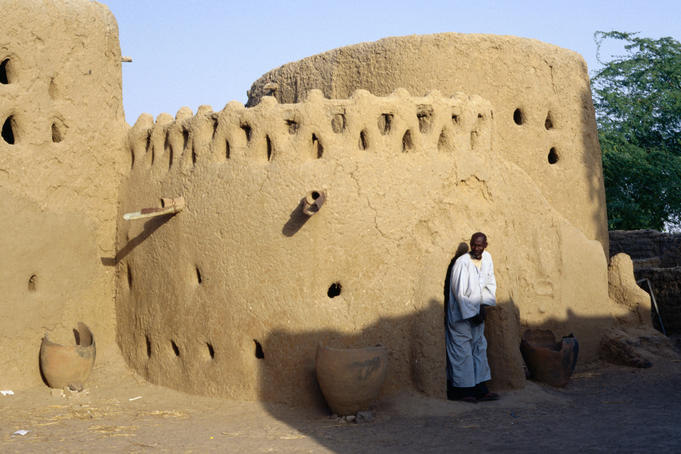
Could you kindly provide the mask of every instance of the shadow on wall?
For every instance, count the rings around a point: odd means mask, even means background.
[[[423,332],[432,332],[444,337],[442,305],[432,300],[428,309],[407,317],[380,320],[360,333],[345,335],[333,330],[325,330],[303,333],[276,332],[263,343],[265,356],[260,367],[259,384],[264,407],[271,415],[332,452],[365,452],[368,446],[376,446],[376,434],[390,432],[390,439],[384,441],[386,447],[402,447],[398,452],[419,452],[404,447],[416,448],[416,444],[425,442],[432,446],[445,446],[444,440],[452,441],[452,433],[433,433],[434,440],[415,437],[412,430],[390,430],[390,414],[405,411],[395,407],[394,401],[387,403],[388,397],[411,399],[405,394],[418,388],[419,377],[422,373],[418,369],[429,370],[428,364],[417,367],[417,360],[428,361],[429,358],[409,357],[411,368],[406,369],[383,334],[389,332],[411,333],[411,355],[417,354],[419,344],[428,338]],[[389,348],[388,378],[374,409],[375,420],[362,424],[345,424],[329,418],[332,412],[326,405],[315,377],[314,361],[317,341],[332,346],[368,346],[381,343]],[[534,326],[507,326],[509,319],[518,311],[512,301],[499,303],[497,307],[490,310],[486,324],[486,335],[488,339],[488,353],[493,379],[490,388],[500,392],[504,400],[503,383],[511,380],[506,374],[515,372],[505,370],[500,366],[509,361],[524,374],[519,339],[509,344],[509,339],[530,328],[552,329],[557,338],[567,335],[563,327],[567,323],[595,331],[600,336],[602,326],[612,326],[612,318],[582,318],[569,311],[567,321],[550,320],[545,324]],[[417,425],[426,424],[429,418],[445,417],[450,419],[456,414],[486,408],[481,406],[462,407],[462,403],[445,401],[444,349],[438,351],[441,360],[429,369],[441,379],[441,393],[435,397],[443,400],[429,417],[427,408],[415,409],[415,416],[401,415],[413,419]],[[299,411],[275,402],[282,401],[280,393],[296,393],[302,388],[308,389],[307,394],[314,396],[315,408],[303,417]],[[305,350],[308,359],[304,364],[290,365],[284,359],[268,355],[268,350],[280,344]],[[300,381],[292,380],[284,390],[277,387],[278,380],[296,366],[300,371]],[[395,389],[395,382],[405,385],[405,389]],[[570,381],[565,389],[573,386]],[[392,379],[393,387],[387,382]],[[406,404],[407,410],[413,404]],[[451,405],[451,413],[446,410]],[[439,427],[447,425],[439,422]]]
[[[113,266],[117,265],[119,261],[126,257],[130,252],[175,215],[175,213],[168,214],[152,218],[144,223],[143,231],[133,238],[126,242],[125,246],[118,250],[115,257],[101,257],[100,260],[104,266]]]

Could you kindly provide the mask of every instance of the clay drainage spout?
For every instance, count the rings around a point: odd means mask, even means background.
[[[185,208],[185,201],[183,197],[176,198],[162,198],[162,208],[145,208],[138,211],[124,214],[123,217],[126,220],[132,220],[166,215],[171,214],[175,214],[181,211]]]
[[[326,197],[325,191],[310,191],[303,200],[303,213],[308,216],[312,216],[318,212],[325,201]]]

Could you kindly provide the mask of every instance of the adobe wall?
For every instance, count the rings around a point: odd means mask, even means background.
[[[0,28],[0,122],[3,129],[0,144],[0,274],[0,374],[3,388],[18,389],[42,383],[37,360],[42,335],[49,331],[52,339],[74,342],[71,330],[80,319],[92,328],[100,351],[100,363],[116,352],[114,341],[114,267],[110,266],[114,256],[118,181],[120,173],[117,163],[121,156],[125,126],[122,108],[120,54],[116,21],[106,8],[94,2],[72,1],[2,0]]]
[[[552,206],[538,185],[493,141],[501,117],[493,105],[480,97],[460,94],[448,98],[435,91],[424,97],[411,97],[404,89],[382,98],[359,89],[348,99],[325,99],[319,91],[310,91],[304,102],[280,105],[270,96],[251,109],[232,101],[220,113],[203,106],[194,117],[185,107],[175,117],[142,115],[129,135],[131,173],[121,188],[121,213],[160,206],[160,197],[185,197],[186,209],[173,216],[146,221],[119,222],[118,239],[120,260],[117,299],[118,342],[129,364],[153,382],[196,393],[310,405],[320,400],[314,376],[315,346],[320,342],[334,346],[386,345],[390,351],[390,368],[384,393],[414,388],[439,397],[444,395],[443,285],[448,265],[458,246],[479,229],[487,232],[499,282],[499,308],[491,312],[487,329],[495,383],[500,387],[521,386],[525,382],[519,350],[519,313],[523,325],[550,327],[562,335],[572,331],[580,339],[583,361],[595,358],[601,331],[633,311],[608,299],[607,262],[600,242],[590,239]],[[327,199],[320,211],[307,220],[300,212],[300,200],[310,191],[326,191]],[[562,167],[545,163],[546,173],[560,172]],[[340,284],[340,295],[328,294],[333,284]]]
[[[284,65],[265,74],[251,86],[248,105],[255,105],[263,94],[271,93],[282,103],[298,102],[309,89],[320,89],[328,98],[347,98],[355,89],[365,89],[378,96],[384,96],[399,88],[403,88],[413,95],[420,96],[436,88],[448,97],[457,91],[478,95],[490,101],[495,110],[494,142],[501,155],[524,171],[551,207],[588,238],[600,241],[607,256],[608,236],[600,152],[586,64],[577,53],[534,40],[508,36],[444,33],[431,35],[396,37],[340,48]]]

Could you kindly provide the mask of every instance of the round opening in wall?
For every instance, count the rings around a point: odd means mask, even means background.
[[[15,144],[15,133],[14,135],[15,122],[13,116],[9,116],[3,124],[1,134],[4,141],[9,144]]]
[[[254,339],[255,349],[255,357],[258,359],[264,359],[264,351],[259,341]]]
[[[513,114],[513,118],[514,122],[518,125],[522,125],[525,121],[524,114],[520,108],[516,108]]]
[[[559,158],[558,154],[555,147],[552,147],[549,152],[548,155],[548,162],[551,164],[555,164],[558,162]]]
[[[333,284],[332,283],[327,292],[327,294],[329,298],[333,298],[340,295],[341,293],[342,287],[339,281],[334,283]]]
[[[9,84],[8,67],[8,66],[10,62],[9,58],[3,60],[0,64],[0,84]]]

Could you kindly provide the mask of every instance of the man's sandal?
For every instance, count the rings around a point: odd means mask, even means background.
[[[497,393],[489,392],[484,395],[477,398],[477,401],[494,401],[499,400],[500,396]]]

